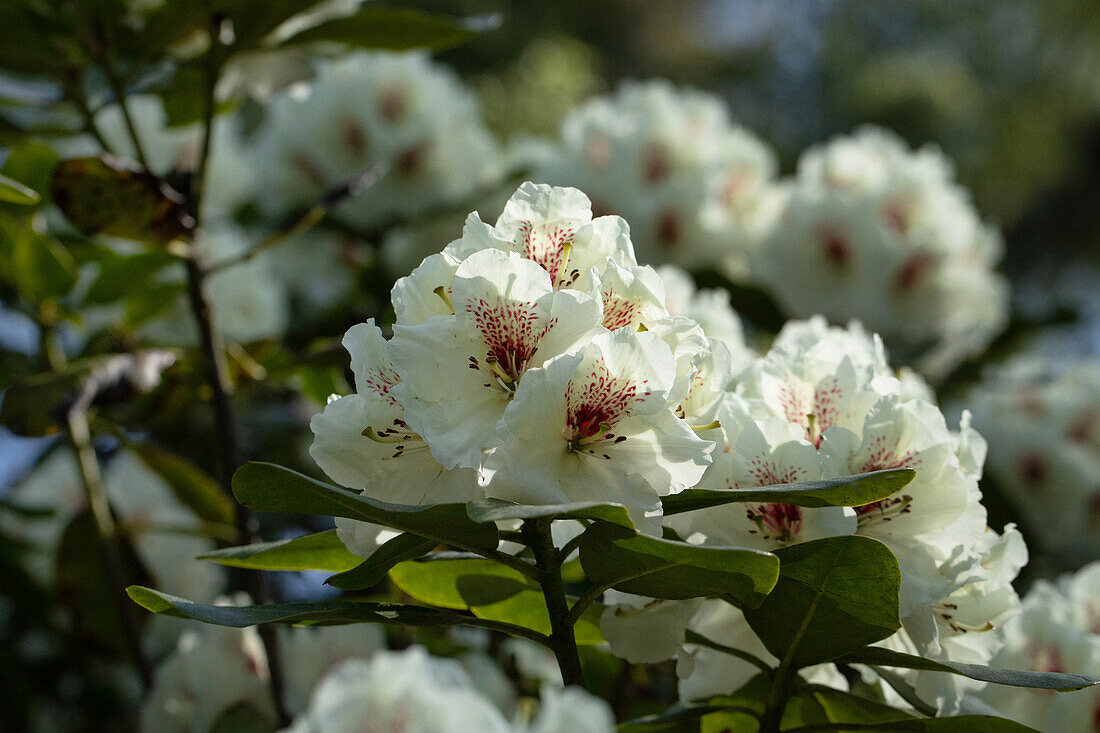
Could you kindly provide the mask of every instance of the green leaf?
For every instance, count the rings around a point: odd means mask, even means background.
[[[32,139],[23,139],[12,148],[0,172],[9,179],[13,179],[33,192],[36,202],[41,202],[43,198],[48,196],[52,173],[60,158],[54,148]]]
[[[235,522],[236,509],[233,503],[214,479],[192,462],[165,449],[147,442],[130,444],[130,448],[146,466],[159,475],[166,483],[180,502],[202,519],[210,522],[231,525]]]
[[[456,503],[415,506],[392,504],[368,498],[350,490],[317,480],[292,470],[269,463],[251,462],[240,468],[233,477],[233,493],[241,504],[260,511],[338,516],[390,527],[441,543],[475,551],[497,549],[498,537],[495,525],[474,523],[467,515],[465,505]]]
[[[361,559],[348,551],[336,534],[335,529],[283,540],[219,549],[201,555],[197,558],[210,560],[227,566],[263,570],[290,571],[317,570],[331,572],[340,572],[356,566]]]
[[[210,727],[208,733],[268,733],[278,729],[277,721],[269,719],[262,711],[247,703],[241,702],[233,705],[219,714]]]
[[[76,264],[69,252],[55,238],[34,230],[28,217],[16,217],[0,211],[0,278],[13,287],[23,299],[32,304],[38,304],[67,295],[75,283],[77,275]]]
[[[91,304],[108,304],[123,299],[132,294],[153,284],[154,276],[167,265],[178,262],[177,258],[167,252],[157,251],[127,255],[115,255],[100,260],[97,264],[99,272],[85,295],[85,302]]]
[[[423,560],[400,563],[390,570],[390,577],[401,590],[420,601],[445,608],[467,610],[480,618],[510,623],[549,635],[551,628],[544,598],[538,584],[515,570],[487,559],[441,554]],[[596,644],[604,642],[597,625],[602,608],[587,609],[574,628],[577,644]]]
[[[741,489],[689,489],[677,494],[661,498],[665,516],[736,502],[775,502],[807,507],[848,506],[862,506],[882,500],[909,484],[916,474],[912,469],[889,469],[845,477]]]
[[[51,184],[51,193],[54,201],[75,227],[84,234],[104,234],[161,245],[190,234],[193,223],[184,211],[183,199],[179,194],[163,186],[156,177],[125,161],[108,156],[67,159],[55,168]]]
[[[25,185],[4,175],[0,175],[0,201],[22,205],[33,205],[38,203],[40,198],[37,192]]]
[[[523,505],[492,498],[488,498],[468,502],[467,507],[468,516],[476,522],[491,522],[520,519],[531,519],[549,517],[556,519],[584,519],[599,520],[634,530],[635,526],[625,507],[619,504],[600,502],[579,502],[556,505]]]
[[[370,588],[382,581],[395,564],[421,557],[429,552],[438,545],[435,541],[407,533],[403,533],[392,538],[376,549],[369,558],[363,560],[353,567],[330,577],[324,583],[343,590],[362,590]]]
[[[277,623],[315,625],[339,625],[355,623],[382,623],[415,626],[442,626],[470,623],[478,620],[455,612],[412,605],[361,601],[350,599],[248,606],[219,606],[196,603],[142,586],[131,586],[126,590],[134,602],[152,612],[175,617],[193,619],[215,625],[242,628],[262,623]]]
[[[70,363],[66,372],[60,374],[46,373],[31,376],[14,383],[5,390],[0,405],[0,424],[17,435],[28,437],[38,437],[57,433],[65,418],[64,411],[66,404],[78,390],[83,380],[92,369],[87,361]]]
[[[636,534],[621,527],[603,522],[596,522],[585,531],[580,542],[580,561],[588,578],[594,583],[653,598],[680,600],[699,597],[723,597],[740,606],[749,607],[759,605],[774,585],[779,571],[779,559],[771,553],[741,548],[699,546]]]
[[[356,47],[397,51],[419,48],[426,48],[437,51],[454,47],[470,40],[481,31],[490,29],[499,24],[498,16],[492,15],[463,19],[428,13],[412,8],[389,8],[367,4],[353,15],[329,20],[305,29],[285,41],[283,45],[322,42],[333,42]]]
[[[779,579],[771,593],[758,608],[745,610],[746,619],[768,650],[784,664],[798,668],[835,659],[891,635],[900,627],[899,612],[900,571],[897,560],[886,546],[876,540],[860,536],[845,536],[821,539],[777,550],[780,561]]]
[[[948,661],[938,661],[879,647],[868,647],[846,655],[842,659],[845,663],[896,667],[941,672],[965,676],[976,680],[1009,686],[1044,689],[1066,692],[1083,689],[1100,683],[1097,679],[1085,675],[1014,670]]]

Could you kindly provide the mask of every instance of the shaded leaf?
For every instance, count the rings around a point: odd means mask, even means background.
[[[466,505],[469,517],[477,522],[493,522],[507,520],[551,517],[557,519],[583,519],[600,520],[634,530],[635,526],[625,507],[619,504],[595,502],[579,502],[556,505],[523,505],[492,498],[474,500]]]
[[[514,624],[548,635],[551,629],[545,601],[539,586],[520,572],[486,559],[463,556],[436,555],[421,561],[403,562],[390,570],[390,577],[401,590],[420,601],[445,608],[467,610],[481,618]],[[595,644],[604,642],[597,623],[603,607],[587,609],[574,628],[577,644]]]
[[[691,489],[661,498],[665,516],[736,502],[777,502],[806,507],[848,506],[863,506],[886,498],[910,483],[916,474],[912,469],[890,469],[844,477],[740,489]]]
[[[351,568],[325,579],[325,584],[344,590],[361,590],[371,588],[385,578],[390,569],[396,564],[421,557],[429,552],[438,545],[435,541],[407,533],[403,533],[390,539],[372,553],[370,557]]]
[[[48,197],[52,173],[60,158],[54,148],[32,139],[24,139],[13,146],[0,172],[5,176],[32,190],[38,202]]]
[[[361,559],[347,550],[336,534],[335,529],[288,539],[220,549],[200,555],[198,559],[211,560],[225,566],[274,571],[295,571],[314,570],[332,572],[344,571],[355,566]]]
[[[209,624],[239,628],[265,623],[278,623],[316,625],[337,625],[372,622],[416,626],[442,626],[466,623],[477,620],[455,612],[412,605],[361,601],[350,599],[248,606],[219,606],[196,603],[142,586],[131,586],[126,590],[134,602],[152,612],[175,617],[195,619]]]
[[[85,302],[91,304],[106,304],[123,299],[141,289],[148,288],[152,283],[153,277],[164,267],[179,260],[167,252],[156,251],[126,255],[115,255],[101,259],[97,264],[99,272],[85,295]]]
[[[467,516],[465,504],[456,503],[416,506],[393,504],[368,498],[353,491],[317,480],[292,470],[269,463],[251,462],[240,468],[233,477],[233,493],[242,504],[259,511],[339,516],[389,527],[464,549],[479,550],[495,550],[498,542],[496,525],[475,523]]]
[[[466,42],[482,31],[496,27],[499,23],[498,17],[492,15],[467,18],[454,18],[410,8],[380,7],[368,3],[353,15],[329,20],[305,29],[286,40],[284,44],[300,44],[320,42],[332,42],[356,47],[397,51],[419,48],[426,48],[437,51],[453,47]]]
[[[1066,692],[1086,688],[1098,684],[1098,680],[1086,675],[1004,669],[987,666],[945,661],[938,661],[879,647],[868,647],[842,657],[844,662],[854,664],[864,664],[941,672],[965,676],[976,680],[1009,686],[1044,689]]]
[[[23,299],[33,304],[40,304],[47,300],[60,298],[68,294],[76,281],[77,274],[75,261],[66,249],[53,237],[34,230],[28,217],[15,217],[0,211],[0,277],[14,288]]]
[[[771,593],[758,608],[745,610],[746,620],[770,652],[784,663],[797,668],[834,659],[893,634],[900,627],[899,612],[900,571],[897,560],[886,546],[876,540],[860,536],[845,536],[821,539],[776,550],[780,563],[779,579]]]
[[[65,160],[54,169],[50,192],[55,202],[75,227],[84,234],[104,234],[162,245],[190,234],[193,223],[185,212],[182,197],[164,186],[156,177],[123,160],[106,155]]]
[[[147,442],[133,443],[129,446],[145,465],[160,476],[166,483],[180,502],[202,519],[210,522],[231,525],[235,522],[235,507],[230,498],[224,493],[219,484],[196,464],[165,449]]]
[[[622,591],[655,598],[678,600],[700,597],[723,597],[741,606],[750,607],[758,605],[773,587],[779,572],[779,559],[771,553],[743,548],[709,547],[639,535],[612,524],[597,521],[586,530],[580,543],[580,560],[586,575],[593,583],[610,586]]]

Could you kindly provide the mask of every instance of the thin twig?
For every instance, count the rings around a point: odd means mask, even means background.
[[[146,171],[150,171],[149,163],[139,133],[126,103],[126,93],[124,84],[110,58],[110,51],[105,49],[102,55],[101,62],[105,77],[119,107],[129,136],[131,140],[137,160]]]
[[[133,605],[126,594],[126,581],[123,566],[123,542],[107,498],[98,461],[92,441],[86,413],[87,401],[83,396],[71,406],[66,416],[68,442],[76,457],[79,476],[97,532],[106,569],[127,645],[145,691],[151,689],[154,677],[153,666],[145,652]],[[66,367],[66,358],[49,325],[39,323],[41,352],[51,371],[62,374]]]
[[[372,186],[386,173],[387,165],[380,162],[363,173],[346,180],[326,192],[302,212],[293,216],[274,231],[240,254],[211,264],[207,271],[212,274],[248,261],[286,240],[303,233],[319,223],[332,208]]]
[[[732,656],[739,658],[751,664],[759,669],[766,675],[770,677],[773,673],[773,668],[760,658],[745,651],[724,645],[714,641],[690,629],[685,633],[685,642],[691,644],[708,648]]]

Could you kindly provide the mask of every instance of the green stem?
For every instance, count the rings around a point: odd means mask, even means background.
[[[565,685],[583,685],[582,671],[570,614],[561,576],[561,562],[551,534],[551,520],[547,518],[524,520],[522,531],[533,552],[537,567],[540,571],[539,583],[546,603],[551,625],[550,646],[556,657]]]
[[[133,145],[137,160],[146,171],[150,171],[149,165],[141,139],[126,102],[126,91],[122,80],[110,59],[110,50],[105,50],[101,59],[104,75],[120,109],[127,131]]]
[[[123,561],[123,540],[120,535],[105,492],[98,460],[92,442],[85,407],[81,398],[67,413],[67,438],[77,460],[77,468],[88,505],[96,528],[105,566],[112,588],[112,594],[130,653],[144,690],[151,690],[154,676],[153,666],[145,653],[134,608],[125,591],[126,583]],[[41,352],[51,372],[62,373],[66,367],[66,357],[50,326],[40,322]]]
[[[745,651],[724,645],[714,641],[688,628],[685,634],[685,642],[717,651],[743,660],[758,668],[763,673],[769,677],[773,674],[773,669],[763,660]]]
[[[791,684],[793,677],[791,667],[784,661],[775,671],[765,708],[760,720],[759,733],[779,733],[782,719],[790,692]]]

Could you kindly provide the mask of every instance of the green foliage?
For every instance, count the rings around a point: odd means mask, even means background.
[[[355,567],[361,559],[348,551],[336,534],[335,529],[284,540],[219,549],[200,555],[198,559],[210,560],[226,566],[262,570],[292,571],[313,570],[333,572],[341,572]]]
[[[22,205],[33,205],[39,202],[40,198],[36,191],[29,187],[17,181],[0,174],[0,201]]]
[[[745,610],[746,620],[770,652],[785,665],[795,669],[831,660],[891,635],[900,628],[899,611],[900,572],[897,560],[886,546],[874,539],[858,536],[845,536],[821,539],[777,550],[780,563],[779,579],[771,593],[759,607]]]
[[[612,503],[596,502],[579,502],[557,505],[522,505],[496,499],[480,499],[467,503],[468,516],[476,522],[491,522],[521,519],[551,518],[556,519],[598,520],[634,530],[634,524],[624,506]]]
[[[700,597],[723,597],[740,606],[751,607],[759,605],[775,584],[780,565],[776,556],[766,552],[741,548],[707,547],[639,535],[605,522],[596,522],[585,531],[580,543],[580,560],[588,579],[600,585],[648,597],[679,600]]]
[[[215,524],[232,525],[235,520],[235,507],[213,478],[194,463],[165,449],[146,441],[132,444],[130,448],[144,464],[162,478],[178,500],[200,518]]]
[[[194,224],[185,213],[182,196],[169,189],[155,176],[116,158],[102,156],[70,159],[59,164],[54,170],[51,186],[52,198],[74,226],[84,234],[105,234],[160,245],[189,235]]]
[[[361,590],[370,588],[382,581],[393,566],[399,563],[421,557],[436,547],[437,543],[433,540],[425,539],[411,533],[404,533],[388,540],[367,558],[353,567],[326,579],[325,584],[344,590]]]
[[[744,489],[717,489],[695,488],[662,498],[664,514],[670,515],[737,502],[777,502],[806,507],[846,506],[852,507],[870,504],[888,497],[910,483],[916,474],[912,469],[890,469],[850,476]]]
[[[478,524],[467,517],[465,504],[442,504],[419,506],[391,504],[368,498],[350,490],[314,479],[289,469],[267,463],[253,462],[241,467],[233,477],[233,493],[243,505],[259,511],[326,515],[348,518],[394,528],[445,544],[469,550],[491,550],[497,547],[497,530],[493,524]]]
[[[40,306],[48,301],[55,301],[67,295],[76,281],[76,263],[70,253],[53,237],[36,231],[28,220],[0,211],[0,278],[17,292],[29,305]]]
[[[552,631],[545,601],[538,584],[515,570],[481,558],[436,556],[423,561],[403,562],[390,570],[390,577],[399,588],[418,600],[444,608],[468,610],[480,618],[511,623],[547,635]],[[574,628],[577,644],[596,644],[604,642],[599,630],[598,620],[602,607],[592,606]]]
[[[1010,686],[1056,690],[1062,692],[1080,690],[1100,683],[1096,678],[1075,674],[1013,670],[965,663],[933,660],[884,648],[868,647],[842,657],[842,661],[848,663],[895,667],[941,672],[965,676],[976,680]]]
[[[326,21],[299,32],[283,43],[283,45],[322,42],[331,42],[355,47],[398,51],[416,48],[426,48],[436,51],[447,49],[469,41],[482,31],[495,27],[499,22],[496,16],[482,16],[462,19],[424,12],[413,8],[379,7],[370,2],[353,15]]]

